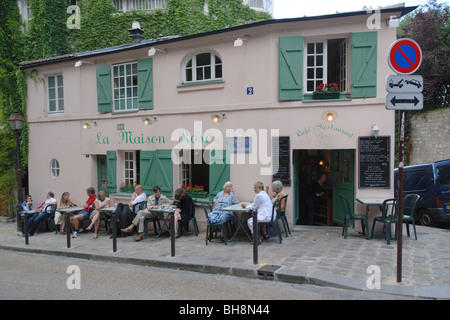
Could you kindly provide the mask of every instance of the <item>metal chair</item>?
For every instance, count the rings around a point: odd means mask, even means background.
[[[288,237],[288,233],[291,234],[289,226],[287,220],[286,215],[286,211],[287,201],[288,195],[284,195],[280,200],[280,207],[278,212],[277,210],[277,220],[281,220],[285,231],[286,237]],[[284,206],[282,209],[282,205],[284,204]]]
[[[195,216],[195,201],[192,201],[189,208],[189,219],[188,224],[190,220],[191,221],[193,225],[196,236],[198,236],[199,232],[198,226],[197,223]],[[179,223],[178,226],[178,238],[183,232],[182,223]]]
[[[386,230],[386,237],[388,246],[390,244],[391,236],[391,224],[396,222],[396,220],[397,200],[394,198],[390,198],[392,199],[387,199],[383,201],[382,208],[382,216],[376,217],[373,219],[372,232],[372,238],[373,236],[374,230],[376,222],[380,222],[383,223]],[[388,216],[389,208],[391,205],[391,214],[389,215]]]
[[[365,216],[355,214],[351,211],[348,199],[341,195],[339,195],[345,214],[344,220],[344,224],[342,234],[346,240],[347,234],[348,225],[351,220],[355,221],[356,220],[360,220],[362,225],[363,234],[365,234],[365,230],[366,228],[368,238],[369,240],[371,239],[369,230],[367,217]]]
[[[274,218],[275,212],[280,212],[281,210],[281,200],[288,196],[276,200],[272,207],[272,216],[270,221],[268,222],[258,222],[258,245],[260,242],[259,238],[260,240],[261,225],[271,226],[275,227],[279,241],[280,245],[282,242],[281,230],[280,230],[277,217]]]

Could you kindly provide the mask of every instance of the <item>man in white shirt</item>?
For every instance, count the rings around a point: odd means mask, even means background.
[[[133,207],[137,204],[141,202],[147,202],[147,197],[141,185],[137,185],[135,188],[135,192],[132,195],[130,202],[126,205],[122,203],[118,204],[115,214],[119,222],[119,226],[118,230],[127,228],[132,222],[134,218],[139,210],[139,205],[134,208],[135,211],[133,213]]]
[[[256,195],[253,202],[249,206],[242,202],[241,206],[244,208],[247,208],[253,211],[257,211],[257,219],[258,223],[261,222],[267,222],[271,221],[272,217],[272,211],[273,205],[268,194],[264,191],[264,187],[263,183],[258,181],[254,185],[254,191]],[[247,220],[249,229],[253,234],[253,219],[252,217]],[[263,228],[261,239],[265,235],[265,231]],[[274,216],[274,220],[277,218]]]

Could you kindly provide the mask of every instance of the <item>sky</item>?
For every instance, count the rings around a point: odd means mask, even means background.
[[[347,0],[343,1],[331,0],[274,0],[274,19],[293,18],[307,16],[311,16],[333,14],[337,12],[342,13],[356,11],[361,11],[365,5],[370,8],[371,7],[375,9],[382,5],[382,7],[401,3],[405,1],[405,7],[426,4],[429,0]]]

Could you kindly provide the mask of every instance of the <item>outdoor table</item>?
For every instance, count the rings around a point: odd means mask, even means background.
[[[238,223],[238,227],[237,227],[235,232],[231,238],[230,239],[231,242],[235,237],[240,229],[242,229],[245,233],[251,242],[253,240],[251,235],[249,235],[243,223],[244,223],[244,214],[249,212],[250,214],[251,210],[247,208],[243,208],[240,203],[223,208],[219,210],[222,211],[228,211],[233,213],[236,217],[236,219],[235,219]],[[238,213],[243,213],[240,220],[237,214]],[[247,206],[251,203],[249,202],[241,202],[247,204]]]
[[[74,214],[83,210],[85,208],[83,206],[79,206],[75,207],[71,207],[62,209],[58,209],[58,211],[66,215],[66,224],[67,244],[67,248],[69,248],[71,247],[71,243],[70,236],[71,235],[70,228],[70,216]]]
[[[24,216],[24,228],[25,244],[28,245],[29,243],[29,239],[28,220],[29,216],[33,216],[34,214],[38,214],[42,212],[42,209],[32,209],[34,210],[30,210],[20,211],[20,217],[17,218],[20,219],[21,219],[22,213]]]
[[[172,206],[168,207],[164,205],[162,207],[146,209],[151,212],[158,214],[158,218],[160,213],[161,214],[163,215],[163,226],[161,226],[161,228],[159,232],[155,237],[160,237],[163,231],[163,230],[165,226],[168,230],[169,228],[169,226],[167,224],[167,220],[170,220],[164,218],[164,214],[167,214],[167,217],[170,218],[171,213],[173,217],[174,209],[173,210]]]
[[[369,224],[369,220],[368,215],[370,206],[378,206],[381,213],[383,202],[387,199],[375,198],[356,198],[357,201],[362,204],[366,206],[366,217]],[[370,226],[369,229],[370,231]]]

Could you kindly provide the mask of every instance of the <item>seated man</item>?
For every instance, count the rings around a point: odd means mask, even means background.
[[[84,209],[71,217],[70,222],[73,227],[75,231],[74,230],[73,238],[77,238],[79,233],[80,232],[84,230],[81,228],[83,227],[79,228],[81,222],[89,217],[91,212],[93,208],[93,205],[96,199],[95,189],[93,187],[89,187],[86,191],[89,198],[88,199],[84,205]]]
[[[126,205],[122,203],[119,203],[116,210],[114,214],[119,222],[120,229],[123,229],[130,225],[138,212],[138,208],[135,208],[136,212],[133,212],[133,206],[148,199],[141,185],[138,185],[135,187],[135,191],[132,195],[130,202]]]
[[[149,209],[155,208],[164,204],[170,204],[171,202],[167,197],[161,194],[161,190],[159,186],[155,186],[153,189],[153,195],[149,197],[147,204],[147,208],[143,210],[140,210],[132,222],[131,225],[126,228],[120,231],[127,233],[132,233],[134,226],[138,227],[138,231],[139,235],[134,241],[139,241],[143,240],[144,224],[145,219],[152,219],[157,217],[157,214],[149,211]]]
[[[54,193],[50,191],[50,192],[47,193],[46,200],[42,211],[39,215],[35,215],[28,220],[28,224],[29,236],[33,236],[41,221],[47,218],[48,218],[48,214],[46,208],[51,205],[56,205],[57,201],[54,197]]]

